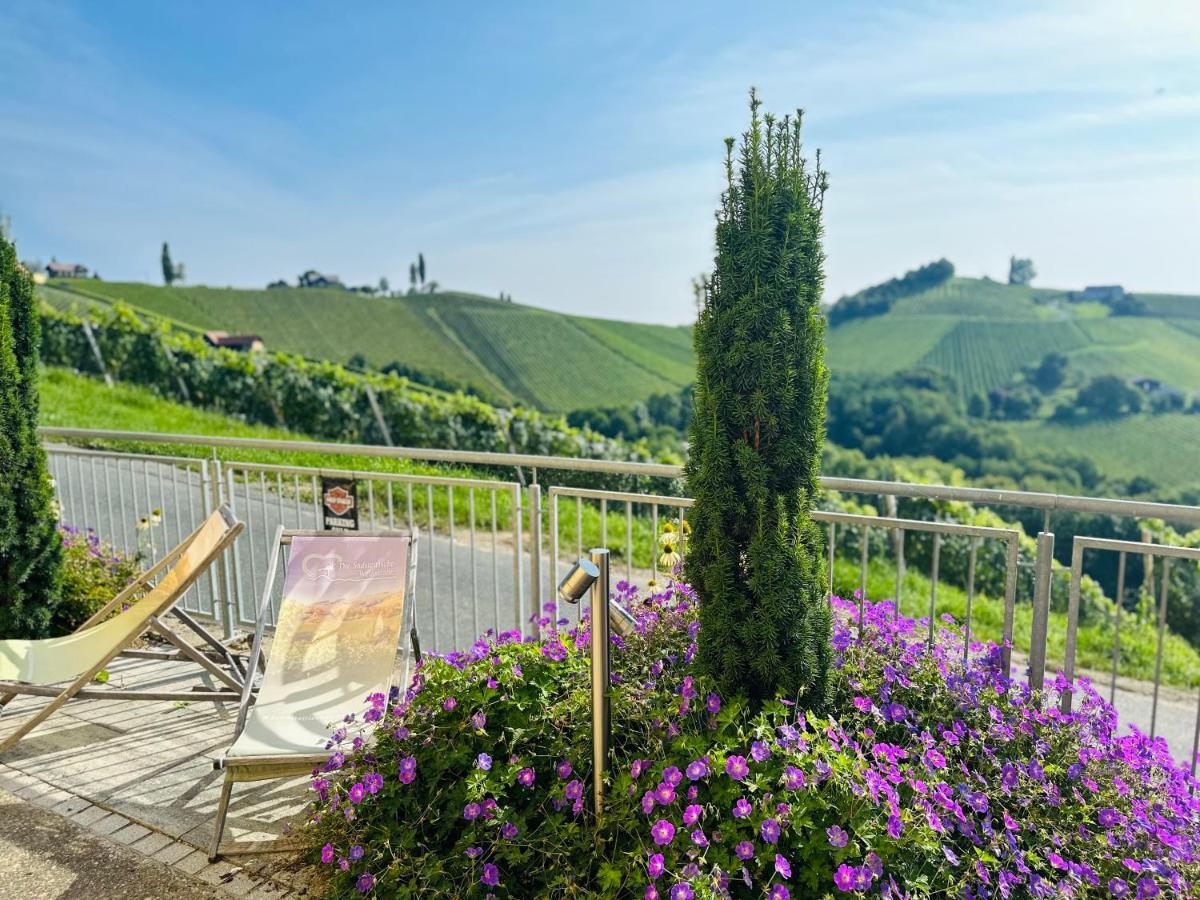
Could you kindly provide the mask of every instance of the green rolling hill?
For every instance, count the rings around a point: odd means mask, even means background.
[[[136,283],[77,281],[42,287],[43,297],[62,309],[119,301],[187,328],[259,334],[270,349],[344,363],[360,352],[372,366],[382,367],[394,361],[474,389],[500,405],[516,403],[556,412],[587,406],[625,406],[656,393],[676,392],[693,379],[691,328],[631,323],[567,315],[470,294],[448,292],[395,297],[374,297],[332,289],[297,289],[246,290],[199,287],[161,287]]]
[[[898,301],[883,315],[851,320],[828,330],[828,362],[833,372],[885,374],[915,367],[935,368],[955,377],[965,396],[1007,385],[1025,367],[1036,363],[1049,351],[1066,354],[1071,367],[1083,375],[1113,374],[1126,378],[1149,376],[1184,391],[1200,391],[1200,296],[1136,294],[1146,305],[1145,316],[1113,316],[1102,304],[1070,302],[1067,291],[1011,286],[990,281],[955,277],[940,287]]]
[[[518,403],[556,412],[595,406],[627,407],[655,393],[673,392],[693,380],[691,328],[650,325],[575,316],[454,292],[385,298],[321,289],[244,290],[82,281],[42,286],[42,296],[57,307],[77,309],[120,301],[188,328],[260,334],[270,348],[344,363],[358,352],[378,368],[394,361],[475,389],[497,404]],[[955,277],[938,287],[897,300],[883,315],[854,319],[827,330],[828,363],[832,372],[882,375],[925,366],[953,375],[964,398],[1011,384],[1049,351],[1066,354],[1074,385],[1097,374],[1152,377],[1193,396],[1200,394],[1200,295],[1137,294],[1145,306],[1144,316],[1114,316],[1102,304],[1073,302],[1067,290],[1010,286],[993,281]],[[1063,449],[1091,457],[1102,470],[1120,477],[1151,473],[1158,480],[1196,481],[1195,447],[1200,446],[1200,416],[1171,413],[1068,426],[1042,418],[1020,423],[995,422],[1032,446]]]

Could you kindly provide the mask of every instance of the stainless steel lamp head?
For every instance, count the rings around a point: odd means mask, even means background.
[[[576,605],[593,585],[600,575],[599,567],[591,561],[585,558],[579,558],[558,584],[557,593],[562,600]]]

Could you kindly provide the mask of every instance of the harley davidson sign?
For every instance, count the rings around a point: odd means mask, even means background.
[[[354,480],[322,477],[321,482],[322,487],[323,521],[325,529],[358,530],[357,488]]]

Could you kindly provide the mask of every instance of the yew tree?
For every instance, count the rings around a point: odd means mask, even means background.
[[[37,429],[39,410],[38,379],[39,375],[40,325],[31,278],[18,261],[14,245],[0,234],[0,637],[41,637],[48,632],[61,589],[62,542],[57,530],[54,498],[45,455]]]
[[[818,155],[810,165],[801,146],[801,112],[780,119],[759,114],[760,101],[751,91],[749,127],[736,147],[732,138],[726,140],[726,185],[717,214],[715,266],[705,284],[694,340],[698,366],[686,478],[695,502],[685,574],[701,598],[698,663],[726,695],[740,695],[759,702],[781,696],[818,710],[827,700],[831,659],[831,609],[826,595],[821,534],[810,517],[818,491],[828,373],[824,363],[822,209],[827,180]]]

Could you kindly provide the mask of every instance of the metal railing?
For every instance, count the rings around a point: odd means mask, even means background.
[[[1170,562],[1174,559],[1184,559],[1200,563],[1200,549],[1081,536],[1075,536],[1072,547],[1072,559],[1065,655],[1064,675],[1069,679],[1075,678],[1076,649],[1083,562],[1086,550],[1118,552],[1118,595],[1123,591],[1126,558],[1129,553],[1160,559],[1162,563],[1161,584],[1158,601],[1155,663],[1149,732],[1152,739],[1156,735],[1161,686],[1164,645],[1167,627],[1167,614],[1170,589]],[[1120,626],[1121,610],[1118,604],[1115,612],[1110,701],[1115,703],[1117,686],[1120,648]],[[1198,692],[1197,708],[1192,740],[1190,771],[1194,777],[1197,770],[1197,758],[1200,753],[1200,692]],[[1060,697],[1060,708],[1065,714],[1072,709],[1073,693],[1065,690]]]
[[[261,594],[260,571],[274,526],[317,528],[320,476],[358,480],[363,527],[417,524],[428,538],[422,560],[417,612],[419,628],[429,650],[459,649],[487,628],[533,628],[544,597],[558,617],[555,584],[570,551],[581,555],[595,541],[614,550],[614,570],[633,580],[657,578],[659,525],[670,519],[682,530],[692,500],[677,495],[681,468],[667,465],[520,454],[56,428],[42,429],[47,440],[205,447],[212,459],[81,449],[52,443],[48,448],[65,522],[93,527],[127,553],[138,550],[137,519],[156,507],[163,511],[162,533],[153,538],[152,559],[219,502],[228,501],[247,524],[247,534],[231,556],[227,571],[218,570],[185,599],[184,609],[223,622],[228,634],[253,622],[254,598]],[[813,515],[826,529],[830,565],[846,553],[844,535],[856,536],[859,585],[865,588],[872,561],[870,533],[877,528],[891,535],[897,606],[905,600],[906,536],[929,536],[929,617],[932,630],[948,545],[966,557],[966,628],[970,630],[980,546],[993,539],[1005,546],[1004,563],[992,556],[991,573],[1003,564],[1004,638],[1012,642],[1017,593],[1028,590],[1031,609],[1029,679],[1034,688],[1043,688],[1049,632],[1054,542],[1051,519],[1056,512],[1093,513],[1124,519],[1154,518],[1193,526],[1200,525],[1200,507],[1044,493],[822,477],[824,490],[884,500],[882,517],[822,510]],[[896,517],[896,497],[1043,511],[1043,526],[1032,559],[1021,560],[1019,530]],[[217,459],[217,449],[314,453],[347,459],[380,457],[513,472],[513,479],[365,471],[352,466],[323,469]],[[1124,596],[1125,553],[1200,560],[1200,550],[1077,537],[1076,558],[1086,549],[1120,551],[1118,596]],[[664,493],[605,490],[557,484],[563,473],[631,476],[662,480]],[[1066,626],[1065,674],[1074,675],[1081,567],[1074,572]],[[1033,587],[1019,588],[1019,569],[1034,569]],[[1160,649],[1151,728],[1156,724],[1161,666]],[[1116,700],[1117,632],[1111,698]]]

